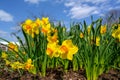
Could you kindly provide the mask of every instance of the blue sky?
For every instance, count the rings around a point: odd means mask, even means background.
[[[0,37],[2,37],[11,41],[15,39],[12,37],[11,37],[10,33],[13,32],[17,31],[20,27],[18,24],[28,18],[34,19],[35,15],[37,17],[47,16],[50,17],[51,20],[56,21],[63,21],[66,25],[68,27],[70,22],[73,21],[80,21],[86,20],[89,24],[90,20],[90,19],[91,14],[94,18],[95,19],[101,17],[99,16],[104,16],[105,13],[110,10],[115,9],[119,9],[120,7],[120,0],[1,0],[0,3]]]

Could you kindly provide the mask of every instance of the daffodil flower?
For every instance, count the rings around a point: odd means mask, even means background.
[[[13,51],[19,52],[18,51],[18,46],[14,44],[11,42],[8,44],[8,50]]]
[[[77,54],[78,48],[78,47],[73,44],[72,41],[73,40],[67,40],[63,41],[63,42],[59,49],[60,55],[61,58],[71,60],[73,59],[73,56],[76,52]]]
[[[47,50],[46,51],[47,55],[51,56],[50,57],[50,58],[55,57],[59,57],[58,48],[59,50],[59,45],[58,44],[54,42],[55,43],[48,43],[47,46]]]
[[[102,34],[106,33],[106,25],[102,26],[101,25],[100,32]]]

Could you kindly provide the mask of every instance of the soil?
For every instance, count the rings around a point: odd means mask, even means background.
[[[69,70],[66,74],[62,69],[50,70],[52,69],[47,70],[47,72],[46,77],[42,77],[39,75],[34,75],[27,72],[28,71],[23,72],[23,74],[21,75],[16,71],[17,72],[13,71],[15,72],[11,72],[2,68],[0,68],[0,80],[87,80],[85,76],[85,72],[84,70],[80,70],[76,72],[76,71]],[[100,76],[99,75],[99,79],[97,80],[120,80],[120,71],[118,70],[110,69],[108,73],[105,73]]]

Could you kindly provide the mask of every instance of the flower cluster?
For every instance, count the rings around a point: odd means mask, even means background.
[[[73,44],[72,41],[73,40],[66,40],[64,41],[63,41],[62,45],[58,45],[57,43],[48,43],[47,46],[47,51],[46,49],[47,56],[48,54],[51,58],[54,57],[59,57],[63,59],[65,59],[72,60],[73,58],[73,54],[77,53],[78,49],[78,47]]]
[[[33,73],[35,72],[33,71],[31,70],[35,70],[35,68],[31,59],[29,57],[29,60],[28,58],[26,62],[22,63],[18,61],[13,62],[8,60],[8,54],[6,52],[2,52],[2,56],[1,56],[5,61],[6,65],[8,65],[12,67],[12,69],[16,70],[17,69],[21,69],[29,71]]]
[[[41,20],[38,18],[35,20],[28,19],[24,22],[21,24],[22,28],[24,31],[25,32],[31,36],[32,36],[33,39],[34,37],[34,36],[39,34],[40,31],[42,31],[45,35],[49,33],[50,33],[50,29],[51,25],[49,21],[49,18],[48,17],[46,18],[43,17]]]

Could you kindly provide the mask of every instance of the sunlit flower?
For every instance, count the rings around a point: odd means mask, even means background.
[[[47,17],[43,17],[41,21],[41,25],[43,25],[41,26],[49,24],[49,18]]]
[[[66,40],[64,41],[63,42],[61,46],[60,45],[59,51],[61,55],[60,56],[61,58],[71,60],[73,59],[73,54],[77,53],[78,49],[78,47],[73,44],[72,41],[73,40]]]
[[[39,18],[38,20],[37,18],[35,21],[30,20],[32,19],[27,19],[22,25],[23,30],[28,34],[32,36],[33,39],[35,34],[39,34],[40,22]]]
[[[18,51],[18,46],[14,44],[11,42],[8,44],[8,50],[13,51],[19,52]]]
[[[51,32],[56,33],[59,31],[55,28],[51,27]]]
[[[47,56],[48,54],[50,58],[55,57],[59,57],[58,48],[59,50],[59,45],[58,44],[54,42],[55,43],[48,43],[47,46],[47,51],[46,49]]]
[[[32,60],[30,59],[28,59],[26,63],[25,61],[25,69],[28,70],[32,69],[34,66],[32,63]]]
[[[16,62],[14,62],[9,65],[14,69],[24,69],[24,64],[23,64],[18,61]]]
[[[6,59],[5,58],[5,63],[6,65],[10,65],[12,63]]]
[[[112,31],[112,36],[115,38],[119,39],[120,42],[120,27],[118,27],[118,28]]]
[[[57,33],[53,33],[55,34],[51,36],[52,35],[48,35],[47,38],[48,42],[51,43],[58,42],[58,38]]]
[[[106,33],[106,25],[102,26],[101,25],[100,32],[102,34]]]
[[[91,28],[91,26],[88,26],[87,29],[88,34],[90,34]]]
[[[27,19],[22,25],[23,30],[27,33],[30,34],[32,34],[32,27],[33,29],[32,25],[33,21],[31,19]]]
[[[35,21],[35,22],[38,28],[40,26],[41,22],[41,21],[38,17]]]
[[[83,39],[84,35],[81,31],[80,36],[81,39],[82,37]]]
[[[4,60],[5,59],[9,56],[4,52],[3,51],[1,56]]]
[[[96,37],[96,46],[100,46],[100,37]]]
[[[35,23],[33,23],[31,24],[32,28],[32,33],[37,34],[39,34],[40,26],[39,26]]]
[[[42,29],[41,31],[46,35],[46,34],[50,33],[51,29],[50,31],[51,25],[49,21],[49,18],[47,17],[45,18],[44,16],[41,21],[41,25]]]
[[[51,32],[50,27],[51,29],[51,24],[49,23],[47,24],[42,26],[42,30],[41,30],[45,35]]]

